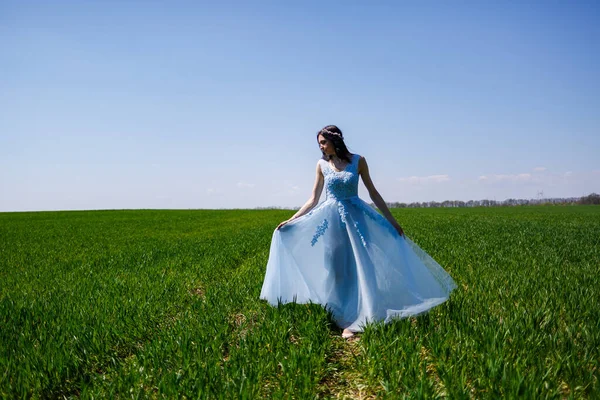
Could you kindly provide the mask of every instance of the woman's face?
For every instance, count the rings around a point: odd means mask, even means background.
[[[322,152],[327,155],[334,155],[335,153],[335,149],[333,143],[322,135],[318,134],[318,140],[319,146]]]

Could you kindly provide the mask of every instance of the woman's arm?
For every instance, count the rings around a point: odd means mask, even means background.
[[[389,210],[385,202],[382,197],[376,189],[371,179],[369,172],[368,165],[365,158],[361,156],[359,162],[358,171],[369,193],[370,197],[373,201],[376,206],[381,210],[384,216],[396,229],[400,235],[405,236],[402,228],[395,219]]]
[[[320,167],[320,163],[317,163],[316,170],[316,175],[315,180],[312,191],[312,194],[310,198],[290,219],[279,224],[277,228],[278,229],[286,223],[295,219],[305,214],[317,205],[321,195],[324,184],[324,178]]]

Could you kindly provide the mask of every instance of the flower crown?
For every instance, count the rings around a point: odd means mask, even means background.
[[[343,139],[343,136],[339,133],[327,130],[328,129],[323,129],[322,128],[321,133],[326,133],[328,134],[337,136]]]

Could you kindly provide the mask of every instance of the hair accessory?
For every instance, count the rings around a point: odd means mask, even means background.
[[[341,134],[339,133],[330,131],[326,129],[322,129],[321,131],[322,133],[326,133],[332,135],[339,136],[337,137],[343,138]]]

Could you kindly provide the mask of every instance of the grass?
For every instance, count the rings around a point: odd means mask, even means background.
[[[290,304],[273,307],[258,299],[274,226],[294,213],[286,210],[148,210],[0,213],[0,397],[67,398],[380,398],[599,398],[600,326],[600,208],[592,206],[558,207],[466,208],[462,209],[396,209],[392,211],[410,237],[445,267],[459,285],[450,300],[424,315],[386,324],[372,324],[353,343],[342,340],[328,313],[321,306]]]

